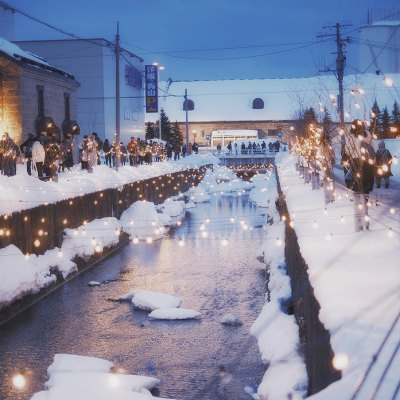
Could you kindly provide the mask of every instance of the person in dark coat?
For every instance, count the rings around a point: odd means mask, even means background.
[[[26,161],[27,171],[28,175],[31,175],[32,155],[32,148],[34,141],[34,136],[31,132],[30,134],[29,132],[27,140],[24,141],[20,146],[20,150],[24,153],[25,161]]]
[[[19,154],[19,149],[7,132],[5,132],[0,143],[1,163],[0,168],[1,166],[1,173],[7,176],[12,176],[16,175],[16,159]]]
[[[105,156],[105,164],[110,167],[112,167],[111,158],[111,147],[109,143],[108,139],[105,139],[104,143],[102,148]]]
[[[376,153],[376,187],[379,188],[381,187],[381,178],[384,178],[385,188],[388,189],[389,187],[389,180],[390,176],[394,176],[391,171],[392,156],[389,150],[385,148],[385,142],[381,141],[378,146],[378,150]]]
[[[73,167],[73,147],[72,140],[70,136],[66,136],[68,137],[64,138],[61,144],[60,149],[60,162],[58,170],[60,173],[60,171],[64,172],[65,168],[70,172],[72,167]]]

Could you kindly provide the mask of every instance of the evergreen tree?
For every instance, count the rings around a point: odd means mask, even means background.
[[[158,137],[158,129],[155,125],[155,124],[151,122],[147,122],[146,127],[145,136],[147,140],[152,139]]]
[[[395,136],[400,135],[400,109],[398,104],[396,100],[393,107],[393,110],[391,116],[391,126],[397,130],[393,133],[390,133],[394,136],[392,137],[397,137]]]
[[[385,107],[379,118],[380,132],[380,136],[377,137],[379,138],[389,138],[390,136],[390,116],[387,107]]]
[[[172,133],[170,120],[163,109],[162,108],[160,114],[161,122],[161,126],[162,140],[172,143]]]
[[[382,136],[382,132],[380,124],[381,116],[381,112],[378,105],[376,100],[375,100],[371,110],[370,119],[370,125],[369,130],[373,136],[375,134],[378,138]]]
[[[333,129],[333,123],[329,113],[327,109],[325,107],[324,112],[324,116],[322,124],[323,126],[323,130],[322,139],[326,141],[330,144],[332,143]]]
[[[172,127],[171,134],[172,139],[171,143],[176,143],[180,146],[182,146],[183,142],[182,134],[179,126],[177,122],[177,120],[173,125]]]

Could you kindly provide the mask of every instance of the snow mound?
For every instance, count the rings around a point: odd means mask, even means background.
[[[236,316],[232,313],[227,313],[229,314],[224,315],[221,320],[221,323],[225,325],[238,326],[243,324],[243,322]]]
[[[55,354],[53,363],[48,367],[47,372],[48,376],[51,378],[52,374],[56,373],[77,372],[109,372],[114,365],[112,362],[103,359],[92,357],[76,355],[64,354]]]
[[[195,319],[201,317],[201,313],[197,311],[189,309],[177,308],[163,308],[152,311],[149,315],[149,318],[164,320],[174,320]]]
[[[181,306],[182,300],[179,298],[171,295],[145,290],[136,290],[131,293],[133,293],[132,302],[136,308],[143,310],[147,310],[152,311],[157,309],[168,308],[177,308]]]
[[[169,224],[169,219],[161,217],[162,214],[158,213],[153,202],[143,201],[137,201],[131,205],[128,209],[123,212],[121,216],[120,221],[122,228],[132,238],[137,237],[141,240],[145,240],[149,238],[156,240],[163,238],[166,232],[164,225]]]
[[[201,183],[196,187],[194,187],[190,189],[187,193],[188,198],[195,203],[207,202],[211,199],[208,193],[207,192],[207,188]]]
[[[58,386],[82,387],[99,386],[105,389],[110,386],[116,386],[121,389],[131,390],[139,393],[143,389],[152,389],[161,383],[159,379],[151,377],[137,375],[133,375],[102,373],[93,373],[85,372],[83,373],[52,373],[51,377],[45,384],[46,388],[49,389]]]
[[[168,200],[162,204],[161,208],[162,212],[167,214],[171,217],[175,217],[180,216],[185,212],[185,204],[183,200],[174,201]]]

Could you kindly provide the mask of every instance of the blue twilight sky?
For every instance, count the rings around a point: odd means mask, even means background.
[[[342,30],[344,34],[357,39],[359,26],[366,24],[368,9],[381,8],[400,8],[400,0],[274,0],[66,0],[4,0],[10,4],[40,19],[84,38],[99,37],[115,41],[116,21],[120,22],[121,46],[144,58],[146,63],[158,62],[166,68],[161,74],[161,79],[188,80],[287,77],[303,77],[315,75],[326,66],[334,68],[335,54],[330,54],[337,49],[332,37],[321,43],[317,38],[318,33],[334,33],[332,29],[323,29],[323,26],[338,23],[353,25]],[[63,35],[18,14],[15,17],[16,40],[68,38]],[[356,40],[347,45],[348,66],[346,73],[357,73],[359,48]]]

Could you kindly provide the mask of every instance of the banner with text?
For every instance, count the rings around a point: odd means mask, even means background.
[[[146,102],[146,113],[158,113],[158,71],[157,66],[153,65],[145,65],[145,80]]]

